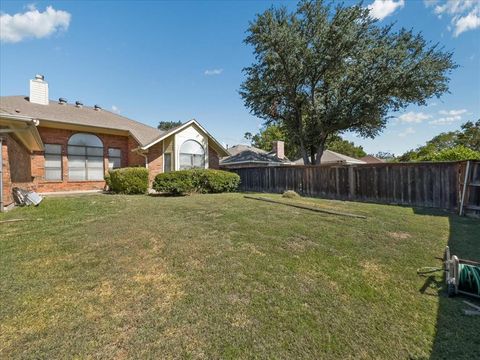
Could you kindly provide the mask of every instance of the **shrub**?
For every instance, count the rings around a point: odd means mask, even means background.
[[[294,191],[292,190],[289,190],[285,191],[282,195],[282,197],[287,198],[295,198],[300,197],[300,195]]]
[[[449,161],[472,160],[480,160],[480,152],[475,151],[462,145],[460,145],[450,148],[443,149],[437,152],[434,152],[418,159],[421,161]]]
[[[109,171],[108,175],[105,176],[105,180],[109,188],[112,192],[124,194],[145,194],[148,189],[148,171],[146,168],[138,167],[130,167],[126,168],[122,168]]]
[[[226,171],[209,169],[200,169],[196,170],[192,170],[193,176],[193,182],[197,192],[204,193],[214,193],[231,192],[236,191],[240,182],[240,178],[238,174]]]
[[[177,171],[175,172],[170,172],[159,174],[155,177],[153,184],[153,189],[159,192],[163,192],[172,194],[177,195],[182,194],[189,193],[193,192],[195,188],[193,184],[193,179],[191,171]]]
[[[196,192],[201,193],[212,193],[231,192],[236,190],[240,182],[240,178],[237,174],[225,171],[208,169],[194,169],[192,170],[185,170],[160,174],[156,175],[153,185],[153,187],[156,191],[169,193],[177,195]]]

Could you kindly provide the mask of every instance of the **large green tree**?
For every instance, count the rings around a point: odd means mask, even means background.
[[[246,77],[240,88],[240,93],[246,105],[253,114],[265,120],[265,124],[279,124],[286,132],[290,140],[298,146],[305,163],[319,163],[329,136],[349,129],[365,137],[374,137],[386,126],[389,111],[398,111],[410,104],[425,105],[426,100],[434,96],[438,97],[448,90],[449,74],[456,66],[452,60],[452,54],[426,42],[422,35],[403,29],[394,32],[391,25],[381,27],[370,15],[368,9],[360,5],[346,7],[340,4],[334,8],[319,1],[302,1],[292,14],[284,7],[272,8],[261,14],[250,24],[245,42],[253,47],[255,62],[244,70]]]
[[[157,127],[160,130],[167,131],[174,128],[179,126],[183,124],[182,123],[181,121],[160,121]]]
[[[480,152],[480,118],[475,122],[471,121],[467,122],[461,126],[461,131],[458,135],[458,144],[465,146],[475,151]]]

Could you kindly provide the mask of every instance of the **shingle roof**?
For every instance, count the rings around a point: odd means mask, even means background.
[[[320,163],[322,164],[331,163],[337,163],[358,164],[365,164],[365,162],[361,160],[356,159],[330,150],[325,150],[322,155]],[[294,163],[298,165],[303,165],[304,163],[303,158],[297,159]]]
[[[255,147],[242,144],[239,144],[228,148],[227,151],[228,151],[230,155],[237,155],[237,154],[247,150],[250,151],[261,154],[267,154],[268,152],[262,149],[257,148]]]
[[[368,155],[361,158],[359,159],[367,163],[383,163],[386,162],[382,159],[376,157],[372,155]]]
[[[291,162],[287,159],[281,159],[277,157],[274,153],[263,150],[258,148],[245,145],[237,145],[227,149],[227,151],[232,155],[221,159],[220,164],[225,165],[241,163],[259,163],[280,164],[285,164]]]
[[[22,96],[5,96],[0,98],[0,112],[5,112],[10,114],[27,116],[42,120],[57,121],[62,123],[66,123],[111,129],[123,130],[128,131],[139,141],[142,146],[147,144],[165,133],[165,132],[103,109],[98,111],[88,106],[77,107],[71,104],[60,104],[56,101],[50,100],[48,105],[42,105],[29,102],[28,97]]]

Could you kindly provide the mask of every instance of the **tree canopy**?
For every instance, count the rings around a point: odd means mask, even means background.
[[[360,5],[346,7],[340,4],[333,8],[322,1],[301,1],[295,11],[291,13],[284,7],[272,8],[261,14],[250,24],[245,42],[253,47],[255,62],[244,70],[246,77],[240,88],[240,93],[246,105],[254,115],[264,119],[265,124],[279,124],[292,143],[298,147],[305,163],[318,163],[329,137],[347,130],[355,132],[365,137],[375,137],[386,125],[389,111],[398,111],[410,104],[425,105],[426,100],[434,96],[439,97],[448,90],[449,74],[456,66],[452,60],[452,53],[443,51],[439,46],[427,43],[423,36],[404,29],[393,31],[393,25],[379,26],[376,20],[371,17],[368,9]]]
[[[182,123],[181,121],[160,121],[157,127],[160,130],[167,131],[171,129],[179,126],[183,124]]]
[[[480,119],[474,123],[470,121],[463,124],[460,130],[441,133],[430,140],[424,145],[412,150],[410,150],[397,158],[398,161],[438,161],[457,160],[480,159]]]

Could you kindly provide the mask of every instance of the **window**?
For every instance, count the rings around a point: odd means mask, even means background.
[[[192,140],[187,140],[181,145],[180,152],[180,170],[196,168],[205,168],[205,153],[203,148],[201,144],[196,141]]]
[[[113,169],[120,168],[121,166],[121,150],[119,149],[114,148],[110,148],[108,149],[109,163],[109,169]]]
[[[171,158],[172,160],[171,153],[165,153],[164,156],[164,172],[170,172],[172,168],[172,165]]]
[[[45,150],[44,154],[45,158],[45,180],[62,180],[62,164],[61,145],[55,144],[45,144]]]
[[[78,133],[71,137],[68,143],[68,158],[69,180],[76,181],[89,180],[93,181],[98,180],[103,180],[104,176],[103,151],[103,145],[101,141],[97,136],[90,134]]]

